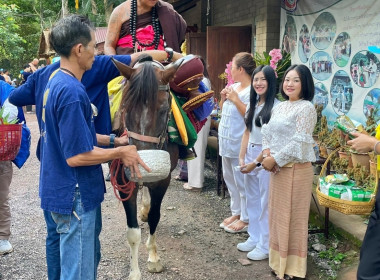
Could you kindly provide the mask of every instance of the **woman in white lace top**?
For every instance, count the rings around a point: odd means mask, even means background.
[[[263,159],[262,164],[265,169],[272,172],[271,179],[269,201],[269,230],[270,234],[269,247],[269,265],[279,279],[298,277],[305,278],[307,266],[307,251],[308,221],[313,179],[313,173],[311,162],[315,161],[312,133],[317,120],[316,112],[311,101],[314,96],[314,83],[309,69],[303,65],[292,65],[286,72],[281,87],[282,96],[287,100],[274,108],[270,121],[262,127],[263,143]]]

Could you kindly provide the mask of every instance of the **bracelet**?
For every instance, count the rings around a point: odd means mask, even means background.
[[[380,154],[376,152],[377,145],[380,143],[380,141],[377,141],[374,146],[373,150],[375,155],[379,155]]]
[[[171,62],[174,54],[173,51],[173,49],[168,47],[166,47],[165,50],[166,54],[167,52],[167,57],[165,61],[166,62]]]
[[[115,139],[116,135],[114,134],[110,134],[110,141],[109,146],[112,148],[116,147],[115,146]]]

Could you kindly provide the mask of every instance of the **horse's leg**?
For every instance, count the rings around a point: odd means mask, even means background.
[[[143,188],[142,195],[142,206],[140,210],[140,217],[143,222],[147,222],[148,220],[148,216],[150,208],[150,196],[148,188],[144,186]]]
[[[148,222],[150,229],[150,234],[146,243],[146,246],[149,254],[148,261],[148,271],[154,273],[162,272],[164,269],[157,252],[156,237],[156,229],[160,219],[160,215],[161,205],[162,201],[167,189],[170,182],[168,178],[167,180],[160,182],[160,185],[149,189],[151,198],[151,207],[148,216]]]
[[[130,250],[130,269],[129,280],[141,280],[141,273],[139,268],[138,259],[138,254],[139,246],[141,242],[141,230],[139,227],[137,217],[137,205],[136,201],[138,189],[137,187],[129,200],[123,202],[123,204],[127,219],[127,239],[129,244]],[[125,194],[120,193],[121,198],[126,198]]]

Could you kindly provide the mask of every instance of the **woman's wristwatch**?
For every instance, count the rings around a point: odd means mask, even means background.
[[[252,162],[255,163],[256,167],[262,166],[261,165],[260,161],[259,163],[256,159]]]
[[[115,146],[115,139],[116,135],[114,134],[110,134],[110,142],[109,146],[112,148],[116,147]]]

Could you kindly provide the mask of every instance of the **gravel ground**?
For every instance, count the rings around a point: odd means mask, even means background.
[[[215,163],[208,160],[206,164],[205,177],[205,187],[201,193],[197,193],[185,191],[182,187],[183,182],[172,180],[162,205],[162,217],[157,230],[157,242],[161,259],[165,269],[162,273],[152,274],[147,271],[146,263],[148,256],[144,244],[149,233],[147,223],[141,223],[142,231],[142,241],[139,260],[143,280],[158,279],[195,280],[226,280],[237,279],[241,280],[256,279],[264,280],[274,279],[269,270],[268,261],[251,262],[244,266],[238,260],[246,260],[246,254],[236,250],[236,244],[246,240],[248,234],[230,234],[219,228],[220,222],[229,215],[229,199],[222,199],[216,195],[216,176]],[[14,247],[14,252],[0,257],[0,280],[23,279],[46,279],[45,242],[45,234],[46,230],[38,196],[39,163],[35,156],[35,149],[38,138],[38,128],[34,113],[26,116],[32,133],[31,157],[20,171],[15,167],[10,199],[12,216],[12,235],[10,240]],[[129,274],[129,249],[125,234],[126,230],[126,220],[123,207],[114,196],[112,186],[107,182],[107,193],[102,205],[103,223],[103,230],[101,234],[102,257],[98,271],[98,279],[127,279]],[[310,262],[308,279],[318,279],[318,270]],[[106,173],[108,167],[103,165]],[[176,169],[172,175],[178,174]]]

